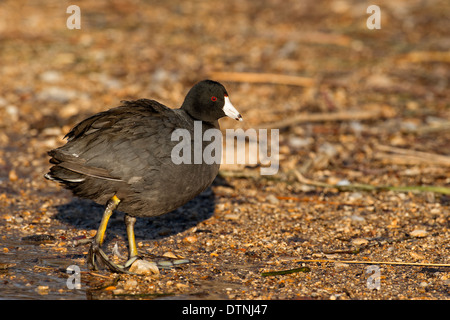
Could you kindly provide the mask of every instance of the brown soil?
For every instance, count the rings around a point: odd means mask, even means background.
[[[379,31],[366,28],[367,5],[358,1],[229,1],[192,2],[82,1],[80,30],[68,30],[65,1],[4,1],[0,3],[0,298],[29,299],[140,299],[169,298],[232,299],[450,299],[449,193],[450,175],[450,97],[448,88],[450,75],[449,1],[378,1],[382,19]],[[151,98],[173,107],[179,106],[190,86],[206,77],[223,82],[236,108],[243,114],[244,122],[222,119],[221,128],[271,128],[280,130],[280,170],[275,176],[261,176],[259,166],[223,165],[221,175],[211,188],[179,210],[161,217],[137,220],[136,234],[140,252],[150,261],[182,256],[192,262],[161,271],[160,278],[87,271],[84,259],[87,247],[72,247],[73,240],[94,235],[104,208],[86,200],[77,199],[56,184],[42,178],[49,168],[47,151],[64,143],[62,138],[79,120],[116,105],[123,99]],[[122,213],[115,214],[109,224],[105,249],[109,255],[116,243],[121,254],[126,256],[126,237]],[[73,291],[66,286],[68,265],[80,266],[82,289]],[[372,264],[378,266],[380,285],[376,291],[367,286],[374,279],[367,269]],[[286,275],[267,275],[263,273],[304,268]],[[291,76],[295,83],[264,73]],[[340,262],[305,262],[301,260],[331,260]],[[350,260],[367,264],[344,263]],[[258,74],[249,79],[247,73]]]

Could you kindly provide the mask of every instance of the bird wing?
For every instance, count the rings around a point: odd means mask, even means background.
[[[161,152],[160,146],[170,143],[170,137],[173,130],[186,124],[178,117],[174,117],[175,111],[153,100],[142,99],[133,101],[123,101],[121,106],[94,115],[77,124],[65,137],[68,141],[65,146],[49,151],[51,158],[50,162],[57,165],[51,169],[50,176],[58,180],[64,180],[64,176],[69,182],[82,181],[82,175],[106,180],[125,181],[135,177],[144,171],[160,170],[162,162],[167,161],[167,153]],[[63,177],[53,176],[59,174]]]

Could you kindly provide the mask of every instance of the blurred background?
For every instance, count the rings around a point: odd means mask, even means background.
[[[354,183],[375,185],[448,187],[441,193],[425,192],[416,197],[408,192],[401,196],[379,195],[371,200],[376,208],[397,208],[406,202],[420,201],[418,212],[431,212],[428,206],[437,205],[431,218],[414,218],[416,224],[426,224],[440,234],[448,234],[448,217],[450,173],[450,33],[450,2],[446,0],[376,1],[381,10],[381,29],[369,30],[367,25],[369,1],[350,0],[174,1],[42,1],[5,0],[0,3],[0,226],[10,239],[19,239],[25,233],[44,232],[53,222],[54,206],[69,202],[72,197],[57,185],[41,178],[49,166],[46,151],[64,144],[62,137],[78,122],[95,113],[118,105],[121,100],[144,98],[154,99],[173,108],[180,106],[187,92],[195,82],[208,78],[224,83],[234,105],[243,115],[245,122],[221,119],[222,128],[263,128],[280,130],[280,171],[270,182],[262,179],[257,168],[249,166],[223,166],[222,173],[242,194],[234,195],[243,205],[251,196],[280,208],[286,199],[293,201],[306,192],[316,197],[314,184],[299,183],[298,172],[313,181],[332,185]],[[398,212],[391,212],[369,231],[371,235],[390,234],[387,230],[413,230],[409,218],[397,220]],[[65,11],[73,3],[80,7],[80,29],[69,29],[66,22],[72,14]],[[259,223],[254,220],[245,226],[259,228],[257,238],[276,237],[276,232],[263,231],[269,220]],[[330,234],[330,239],[368,235],[367,231],[340,228],[340,237]],[[226,199],[216,209],[217,220],[229,207],[225,190],[213,189]],[[285,238],[292,225],[281,216],[279,222]],[[258,205],[259,217],[276,209]],[[363,201],[368,196],[357,191],[350,200]],[[295,208],[302,218],[309,203]],[[349,200],[349,192],[334,195],[341,200]],[[15,246],[4,243],[5,253]],[[384,229],[394,221],[398,228]]]
[[[81,12],[80,29],[68,29],[66,24],[72,14],[65,12],[72,2],[56,1],[31,2],[25,1],[3,1],[0,5],[0,70],[1,74],[0,107],[2,111],[0,140],[2,144],[25,142],[33,151],[27,161],[42,160],[44,150],[61,144],[61,138],[75,123],[96,112],[118,105],[120,100],[143,98],[155,99],[171,107],[179,107],[190,87],[199,80],[210,78],[225,83],[235,105],[246,118],[243,124],[226,119],[221,127],[276,128],[280,121],[296,116],[299,122],[281,123],[279,128],[286,131],[281,138],[281,151],[295,158],[293,165],[307,161],[312,155],[303,152],[309,148],[335,142],[356,147],[358,142],[369,143],[372,137],[377,143],[408,147],[431,152],[445,152],[448,146],[450,40],[448,36],[448,1],[380,1],[381,30],[369,30],[366,25],[368,1],[270,1],[83,1],[77,3]],[[356,118],[339,125],[319,123],[311,124],[299,114],[344,112],[355,113],[370,111],[362,124]],[[350,132],[351,141],[337,141],[339,132]],[[12,169],[3,156],[1,166],[8,170]],[[427,130],[434,125],[448,129],[439,131]],[[272,75],[291,76],[295,79],[276,79]],[[25,160],[18,156],[13,165],[21,168],[20,162]],[[264,74],[248,80],[246,73]],[[364,150],[363,158],[369,158],[373,155]]]

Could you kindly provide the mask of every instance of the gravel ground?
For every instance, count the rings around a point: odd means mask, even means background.
[[[448,87],[450,76],[450,39],[448,35],[449,1],[379,1],[382,19],[381,30],[367,30],[367,5],[358,1],[256,1],[143,2],[133,1],[83,1],[81,5],[81,30],[68,30],[66,4],[59,1],[4,1],[0,3],[0,214],[0,299],[344,299],[450,299],[449,173],[450,163],[450,97]],[[173,107],[179,106],[192,83],[210,77],[225,84],[235,107],[243,114],[244,122],[222,119],[221,128],[279,128],[279,170],[276,175],[262,176],[258,165],[225,165],[212,187],[177,211],[157,218],[137,220],[136,234],[139,250],[147,259],[164,262],[187,258],[191,262],[160,270],[160,277],[111,274],[105,271],[89,272],[85,264],[86,246],[72,247],[74,240],[94,236],[104,208],[76,197],[43,177],[49,168],[47,151],[64,143],[62,137],[78,122],[91,114],[116,106],[123,99],[151,98]],[[104,251],[112,255],[113,249],[126,257],[127,246],[123,215],[118,211],[109,223]],[[81,267],[81,290],[66,287],[68,265]],[[264,74],[289,75],[302,83],[288,84],[273,75],[264,81]],[[245,78],[246,73],[257,73],[256,81]]]

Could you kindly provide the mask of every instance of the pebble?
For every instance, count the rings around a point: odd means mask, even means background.
[[[269,194],[271,195],[268,195],[266,199],[269,203],[274,204],[278,204],[279,202],[279,201],[273,194]]]
[[[51,242],[56,240],[54,236],[47,234],[33,234],[35,235],[26,236],[21,238],[21,240],[26,242],[33,243],[46,243]]]
[[[322,153],[326,155],[331,158],[337,155],[338,151],[336,147],[334,145],[327,142],[326,142],[321,145],[320,145],[318,149],[319,153]]]
[[[9,176],[9,180],[12,182],[14,182],[18,180],[18,177],[16,172],[13,168],[11,171],[10,169]]]
[[[45,82],[50,83],[54,83],[60,81],[62,78],[61,73],[60,73],[56,71],[50,70],[44,72],[40,75],[40,79]]]
[[[302,148],[306,147],[313,143],[315,141],[311,138],[303,138],[297,137],[293,136],[295,137],[291,137],[288,142],[291,147],[299,149]]]
[[[172,252],[165,252],[163,255],[163,257],[171,258],[175,259],[179,258]]]
[[[160,273],[156,263],[147,261],[145,260],[137,259],[131,266],[129,270],[131,272],[137,274],[158,277]]]
[[[350,194],[348,198],[350,201],[361,200],[363,198],[363,194],[359,192],[354,192]]]
[[[371,88],[385,88],[392,87],[392,79],[386,75],[385,74],[381,74],[377,73],[379,74],[374,74],[366,78],[366,85]]]
[[[59,137],[62,133],[60,128],[56,127],[49,127],[42,130],[42,135],[45,136],[52,136]]]
[[[170,261],[165,260],[161,261],[158,261],[158,266],[161,268],[169,268],[173,267],[174,264]]]
[[[349,264],[340,262],[337,262],[333,265],[337,268],[345,268],[349,267]]]
[[[411,257],[417,260],[424,260],[425,258],[425,256],[421,254],[411,251],[410,253]]]
[[[240,216],[239,214],[227,214],[223,216],[225,217],[224,218],[228,220],[238,220]]]
[[[44,89],[40,92],[37,95],[38,100],[49,101],[53,101],[61,103],[65,103],[77,97],[78,93],[76,91],[59,87],[54,86]]]
[[[6,270],[10,268],[15,266],[17,264],[11,263],[0,263],[0,270]]]
[[[120,80],[113,78],[108,75],[104,73],[94,73],[89,76],[89,78],[102,84],[105,88],[110,90],[113,89],[117,89],[121,88],[122,85]]]
[[[428,233],[426,230],[422,229],[417,229],[413,231],[409,234],[413,237],[420,238],[425,237],[429,234]]]
[[[193,236],[188,236],[184,238],[183,241],[191,244],[196,242],[197,241],[197,237]]]
[[[8,102],[5,98],[1,97],[0,98],[0,107],[3,107],[7,105],[8,103]]]
[[[43,286],[41,285],[36,288],[37,293],[41,295],[46,295],[50,292],[47,291],[49,291],[49,287],[47,286]]]
[[[351,184],[351,182],[349,180],[345,179],[339,181],[335,184],[338,186],[347,186]],[[352,200],[350,197],[352,196],[350,194],[349,199]]]
[[[354,238],[356,239],[352,239],[352,241],[351,241],[353,245],[358,246],[366,246],[369,242],[368,240],[361,238]]]
[[[125,292],[125,290],[120,288],[118,289],[113,290],[113,294],[116,295],[124,294]]]
[[[365,220],[365,218],[358,215],[351,215],[350,217],[352,221],[360,222],[364,222]]]
[[[189,288],[189,286],[185,284],[180,283],[176,283],[175,286],[178,290],[183,290]]]
[[[14,122],[19,120],[19,110],[16,106],[12,105],[7,105],[5,108],[6,113],[9,117],[11,121],[15,121]]]
[[[128,291],[130,291],[134,289],[136,289],[137,285],[138,285],[137,281],[133,279],[131,279],[127,280],[124,284],[124,289]]]

